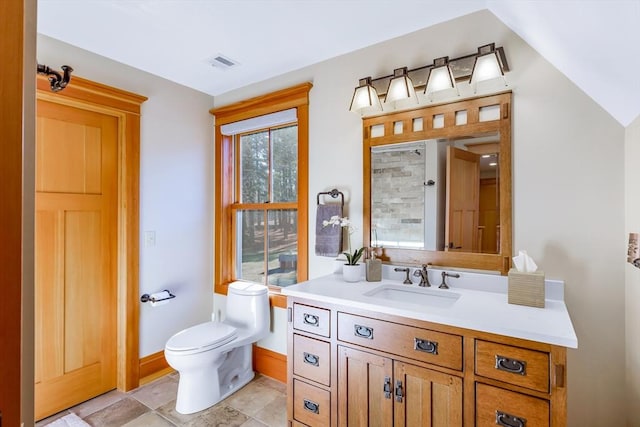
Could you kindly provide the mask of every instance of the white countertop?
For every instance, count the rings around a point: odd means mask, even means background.
[[[384,278],[382,282],[369,282],[363,281],[352,283],[345,282],[340,274],[332,274],[283,288],[281,293],[291,296],[405,317],[512,337],[530,340],[572,348],[577,348],[577,338],[566,306],[563,300],[563,281],[546,280],[545,308],[537,308],[507,303],[507,280],[505,276],[471,273],[461,273],[461,279],[448,280],[450,290],[440,290],[436,284],[427,289],[431,292],[454,292],[461,296],[449,307],[422,306],[411,302],[392,301],[362,295],[380,286],[391,284],[425,290],[415,285],[402,285],[402,280]],[[437,272],[429,271],[435,277]]]

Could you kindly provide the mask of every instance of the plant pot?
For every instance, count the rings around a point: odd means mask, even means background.
[[[362,269],[360,264],[353,265],[345,264],[343,267],[343,279],[347,282],[359,282],[362,278]]]

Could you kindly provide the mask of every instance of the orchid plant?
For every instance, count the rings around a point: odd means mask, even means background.
[[[363,254],[364,247],[357,249],[352,252],[351,247],[351,235],[357,230],[352,224],[348,217],[341,217],[337,216],[333,216],[328,220],[323,220],[323,227],[330,226],[339,226],[347,229],[348,233],[348,251],[343,253],[347,259],[347,265],[357,265],[359,261]]]

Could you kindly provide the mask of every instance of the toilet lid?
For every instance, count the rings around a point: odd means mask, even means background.
[[[210,348],[215,348],[233,340],[236,336],[237,332],[233,326],[218,322],[207,322],[186,329],[176,334],[169,339],[166,345],[167,349],[175,351],[187,351]]]

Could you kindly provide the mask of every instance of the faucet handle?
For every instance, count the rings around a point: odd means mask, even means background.
[[[405,272],[406,274],[403,284],[413,284],[409,276],[410,272],[410,268],[403,268],[398,267],[394,268],[394,271],[399,272]]]
[[[444,270],[441,274],[442,278],[442,282],[439,287],[439,288],[444,289],[449,289],[449,286],[447,285],[445,280],[447,276],[448,277],[459,278],[460,276],[460,274],[454,273],[449,273],[445,271]]]

